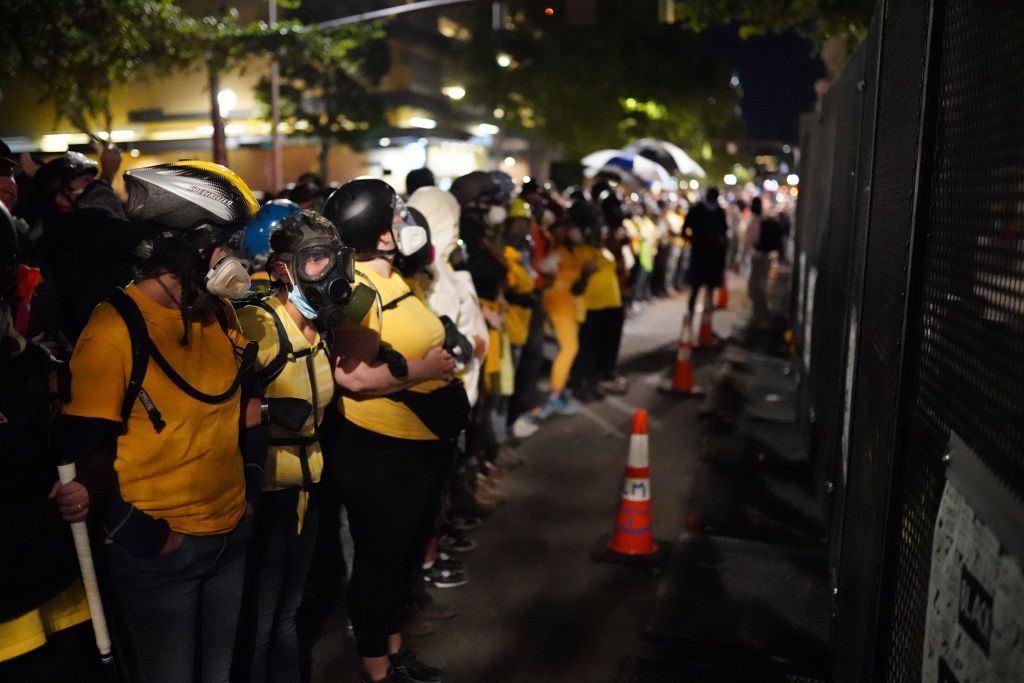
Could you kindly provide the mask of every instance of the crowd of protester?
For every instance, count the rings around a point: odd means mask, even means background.
[[[358,178],[333,186],[308,173],[280,197],[259,202],[241,178],[222,166],[197,160],[125,171],[126,202],[112,190],[121,157],[110,147],[96,160],[72,151],[40,165],[0,143],[0,405],[0,442],[7,474],[1,494],[4,560],[0,565],[0,679],[29,681],[90,680],[98,665],[68,522],[89,522],[118,665],[137,681],[302,681],[315,628],[299,629],[298,616],[331,609],[339,580],[347,586],[347,611],[364,681],[442,681],[444,672],[421,661],[405,642],[455,615],[432,591],[465,585],[473,532],[506,501],[501,476],[525,462],[514,447],[553,419],[630,386],[616,369],[624,322],[654,298],[688,291],[691,316],[700,292],[722,287],[725,268],[749,260],[759,279],[750,289],[760,316],[769,253],[784,253],[785,223],[766,216],[762,203],[725,205],[712,187],[703,198],[645,192],[601,177],[565,191],[532,180],[519,186],[506,173],[475,171],[440,189],[426,168],[409,173],[404,198],[382,179]],[[55,484],[56,463],[75,462],[77,479]]]

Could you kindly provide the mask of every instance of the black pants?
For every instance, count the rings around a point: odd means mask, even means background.
[[[438,441],[419,441],[394,438],[363,429],[346,420],[339,427],[325,459],[325,479],[336,488],[347,511],[354,545],[353,569],[349,586],[349,612],[356,638],[358,652],[363,657],[379,657],[387,655],[388,635],[400,632],[408,568],[422,549],[422,530],[435,493],[432,483],[437,477]]]
[[[624,321],[624,308],[612,308],[588,311],[586,318],[580,329],[580,348],[574,363],[572,374],[574,387],[579,390],[595,386],[598,382],[615,377]]]
[[[512,424],[521,415],[540,405],[542,400],[538,385],[544,373],[544,358],[543,351],[546,315],[540,299],[533,304],[527,338],[521,350],[515,373],[514,393],[509,403],[508,416],[508,423]]]

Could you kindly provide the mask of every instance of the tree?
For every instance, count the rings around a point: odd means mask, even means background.
[[[166,70],[175,67],[181,59],[180,45],[181,11],[169,0],[64,0],[56,12],[52,3],[35,0],[8,0],[4,8],[4,21],[0,29],[0,39],[6,47],[0,60],[0,82],[10,83],[16,80],[31,82],[45,100],[54,106],[58,114],[86,133],[111,128],[110,93],[114,87],[143,77],[149,69]]]
[[[712,25],[734,25],[743,37],[766,33],[777,33],[785,31],[795,31],[818,45],[831,38],[842,40],[850,50],[864,37],[875,4],[874,0],[779,0],[772,2],[751,2],[747,0],[676,0],[675,5],[677,23],[691,30],[700,31]]]
[[[742,134],[736,93],[729,85],[730,71],[698,48],[697,37],[679,27],[657,24],[653,2],[602,3],[593,21],[574,23],[574,18],[557,11],[551,17],[533,2],[510,3],[506,30],[494,32],[489,17],[478,16],[460,62],[469,82],[468,96],[494,113],[506,130],[531,135],[561,146],[566,157],[578,158],[595,149],[619,147],[638,137],[650,136],[668,139],[683,147],[710,171],[729,168],[738,160],[730,144]]]
[[[373,90],[390,67],[382,24],[372,23],[297,33],[294,41],[276,52],[280,76],[280,103],[282,120],[291,124],[293,135],[311,137],[320,141],[319,160],[321,173],[326,174],[329,152],[333,145],[342,143],[358,150],[370,139],[376,137],[385,123],[383,106]],[[268,77],[260,80],[256,94],[263,103],[270,103],[270,83]]]

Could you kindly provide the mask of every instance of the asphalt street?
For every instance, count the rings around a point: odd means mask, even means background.
[[[455,589],[431,589],[434,598],[459,610],[457,618],[439,623],[433,635],[409,640],[422,659],[446,669],[450,683],[517,683],[549,681],[608,683],[620,680],[629,657],[641,649],[641,638],[656,600],[659,583],[657,574],[648,570],[593,562],[588,555],[599,537],[611,531],[617,509],[620,481],[626,461],[633,412],[639,407],[649,410],[653,529],[655,538],[670,541],[683,532],[685,513],[698,468],[698,399],[681,399],[659,393],[657,385],[672,369],[686,299],[680,297],[655,301],[645,311],[627,320],[621,356],[621,370],[631,383],[628,394],[589,404],[579,415],[552,417],[537,434],[517,446],[527,464],[507,474],[500,484],[510,500],[472,534],[479,547],[466,557],[469,584]],[[313,649],[312,680],[316,683],[353,681],[357,663],[340,606]],[[734,292],[734,307],[714,314],[716,334],[727,337],[746,309]],[[697,351],[694,355],[698,384],[710,371],[713,352]]]

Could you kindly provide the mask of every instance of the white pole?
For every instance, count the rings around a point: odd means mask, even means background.
[[[70,524],[71,528],[95,636],[96,644],[103,662],[108,663],[112,660],[110,638],[98,585],[86,523],[83,521]],[[76,478],[76,467],[74,463],[58,465],[59,481],[65,485]]]
[[[277,193],[283,186],[283,169],[281,139],[279,130],[280,120],[280,101],[279,64],[275,58],[271,63],[270,68],[271,108],[271,140],[272,144],[271,151],[271,190]],[[269,23],[273,26],[277,21],[277,0],[269,0]]]

